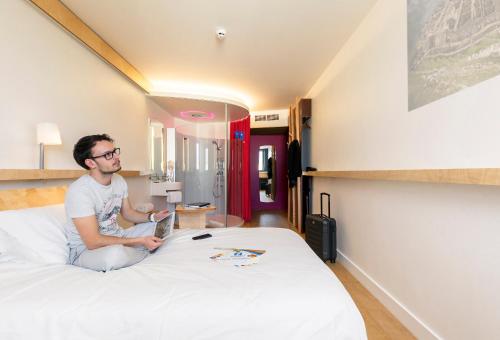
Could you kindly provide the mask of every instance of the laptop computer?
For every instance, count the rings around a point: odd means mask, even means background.
[[[175,212],[170,212],[161,220],[156,223],[155,232],[154,231],[154,236],[160,238],[164,240],[171,234],[174,228],[175,216]],[[154,253],[159,247],[149,252]]]

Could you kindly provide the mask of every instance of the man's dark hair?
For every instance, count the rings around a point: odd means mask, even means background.
[[[91,150],[96,144],[97,142],[102,141],[107,141],[113,143],[114,141],[109,135],[105,134],[100,134],[96,135],[91,135],[80,138],[76,144],[74,145],[73,156],[76,162],[82,167],[88,170],[91,169],[85,164],[85,160],[92,157]]]

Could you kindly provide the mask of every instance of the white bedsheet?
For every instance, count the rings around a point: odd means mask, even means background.
[[[215,237],[194,241],[190,237],[205,232],[198,230],[180,230],[173,234],[162,248],[139,264],[131,267],[106,273],[100,273],[68,265],[41,265],[0,263],[0,339],[120,339],[271,339],[367,339],[362,317],[345,289],[328,267],[319,260],[298,235],[288,229],[270,228],[228,228],[207,230]],[[267,250],[256,265],[238,268],[214,262],[208,258],[217,252],[213,247],[239,247]]]

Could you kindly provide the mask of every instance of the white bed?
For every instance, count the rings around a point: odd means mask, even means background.
[[[46,250],[51,242],[61,242],[61,235],[56,235],[61,226],[52,229],[50,237],[44,240],[47,228],[56,220],[61,223],[61,206],[50,206],[45,208],[26,209],[18,212],[0,211],[0,232],[3,228],[3,253],[0,239],[0,331],[0,339],[175,339],[366,339],[366,332],[361,315],[343,286],[329,269],[296,233],[286,229],[272,228],[231,228],[211,229],[212,238],[194,241],[190,238],[201,230],[177,230],[158,251],[137,265],[108,273],[95,272],[61,263],[63,248],[57,253]],[[267,250],[256,265],[244,267],[230,266],[210,260],[209,256],[216,253],[215,247],[239,247]],[[34,250],[23,259],[16,259],[16,254],[8,254],[8,243],[11,249],[26,231],[11,225],[25,211],[24,219],[40,244],[41,250]],[[46,216],[59,215],[47,223],[38,223],[40,214]],[[35,240],[27,241],[23,249],[27,252]]]

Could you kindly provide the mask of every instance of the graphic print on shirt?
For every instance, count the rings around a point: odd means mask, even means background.
[[[99,224],[100,232],[105,235],[114,234],[118,228],[117,221],[117,216],[120,211],[122,202],[122,195],[116,194],[112,194],[109,200],[104,202],[104,206],[98,213],[97,217]]]

